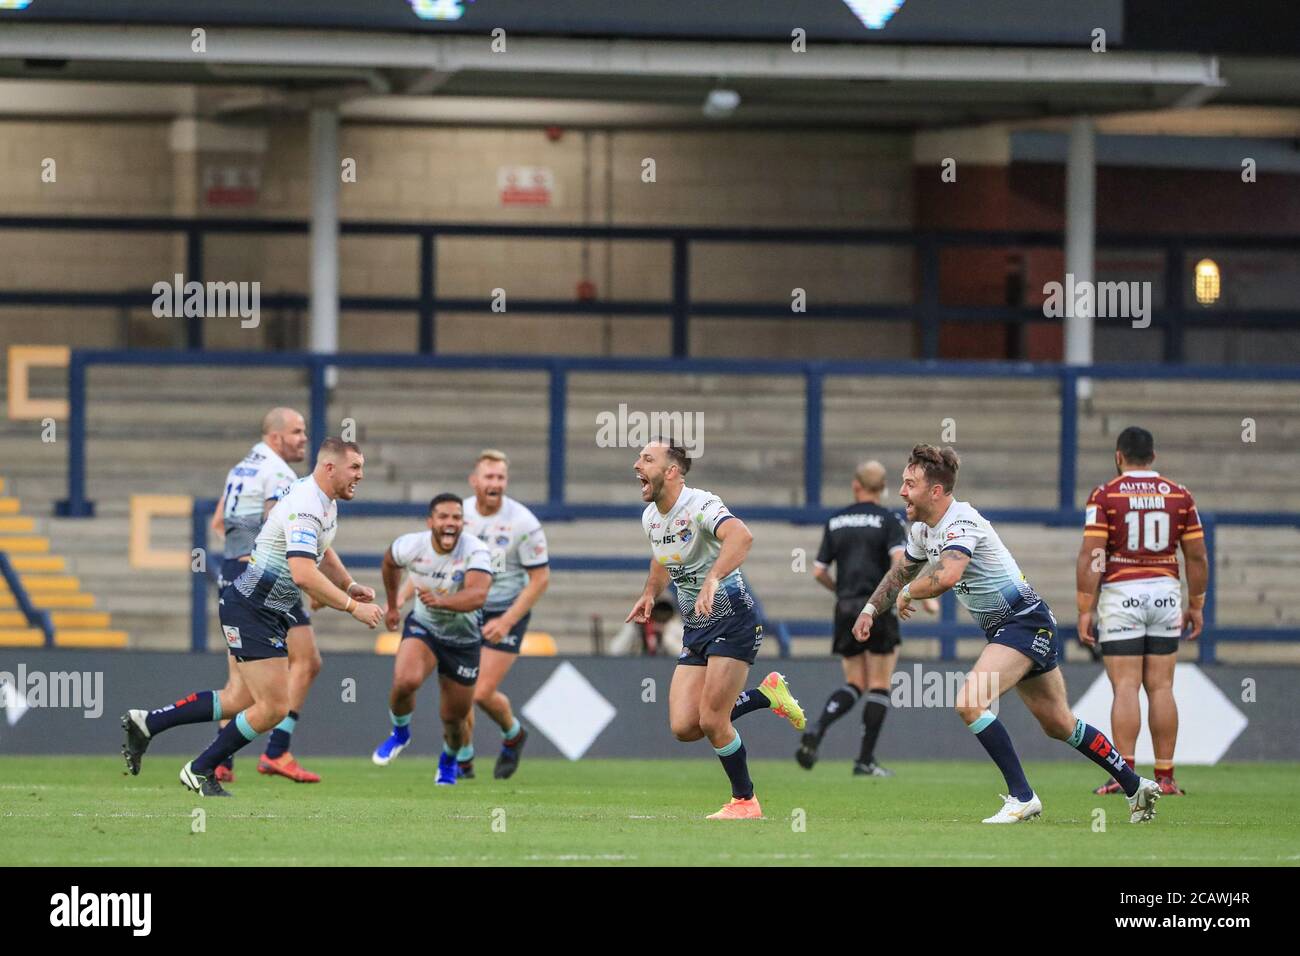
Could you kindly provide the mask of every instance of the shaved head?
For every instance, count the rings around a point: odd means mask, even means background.
[[[886,483],[886,469],[881,463],[875,460],[869,460],[859,464],[854,471],[854,479],[866,492],[879,495],[883,493]]]
[[[266,413],[262,421],[262,436],[265,443],[287,463],[301,462],[306,456],[308,437],[303,416],[297,411],[288,407],[275,407]]]
[[[262,421],[262,432],[263,436],[278,432],[283,431],[293,418],[302,419],[301,415],[294,409],[282,406],[273,408],[266,413]]]

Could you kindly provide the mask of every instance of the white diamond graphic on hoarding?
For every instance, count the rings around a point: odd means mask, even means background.
[[[540,731],[570,760],[579,760],[616,714],[616,710],[570,662],[562,662],[523,707],[523,716]]]
[[[1216,764],[1248,724],[1248,719],[1233,703],[1194,663],[1178,663],[1175,670],[1174,693],[1179,715],[1179,728],[1175,756],[1177,764]],[[1077,716],[1112,737],[1110,715],[1113,693],[1109,680],[1103,672],[1073,707]],[[1154,760],[1154,751],[1149,728],[1148,699],[1144,689],[1139,691],[1142,724],[1137,743],[1135,757],[1138,764],[1150,767]]]

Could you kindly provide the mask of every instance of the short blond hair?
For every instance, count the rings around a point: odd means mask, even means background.
[[[481,450],[475,461],[475,468],[483,461],[499,462],[504,464],[508,467],[510,462],[507,454],[499,450],[490,448]]]

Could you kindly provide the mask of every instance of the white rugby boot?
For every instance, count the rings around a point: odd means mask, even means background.
[[[1031,793],[1030,799],[1023,802],[1010,795],[1002,795],[1004,802],[999,812],[981,822],[988,824],[1011,824],[1023,822],[1041,815],[1043,805],[1036,794]]]
[[[1157,800],[1163,795],[1158,782],[1145,778],[1140,778],[1140,784],[1133,796],[1127,798],[1130,809],[1130,823],[1148,822],[1153,819],[1156,812],[1155,805]]]

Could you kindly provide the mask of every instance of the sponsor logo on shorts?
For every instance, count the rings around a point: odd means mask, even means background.
[[[1052,648],[1053,633],[1050,629],[1039,628],[1036,632],[1031,644],[1031,650],[1033,653],[1046,656],[1050,653]]]
[[[222,629],[229,648],[242,649],[243,646],[240,632],[238,627],[222,625]]]
[[[472,668],[462,665],[457,665],[457,676],[470,679],[476,679],[479,669],[477,666]]]

